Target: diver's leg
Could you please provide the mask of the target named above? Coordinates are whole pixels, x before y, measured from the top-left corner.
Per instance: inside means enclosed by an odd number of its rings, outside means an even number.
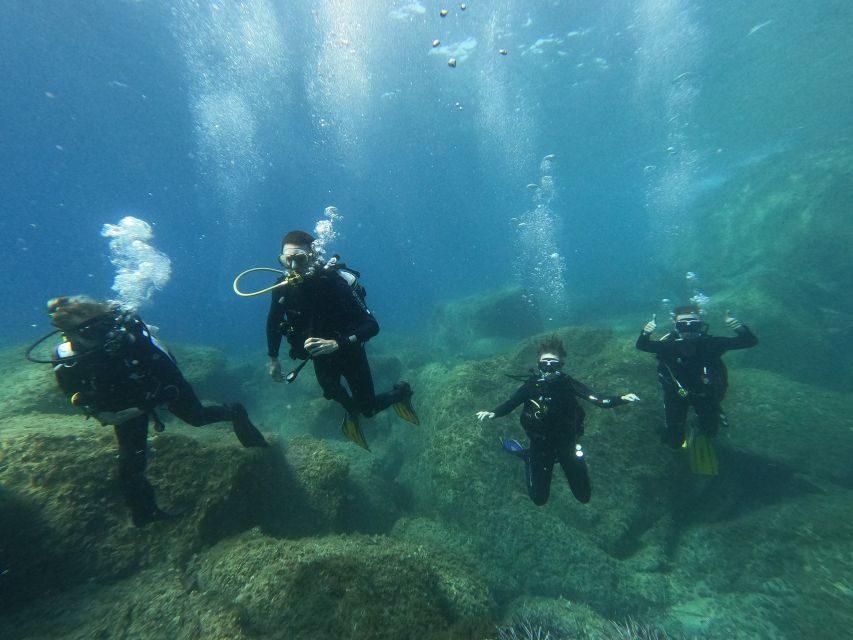
[[[342,365],[340,352],[318,357],[313,360],[316,378],[323,391],[324,398],[339,402],[350,415],[357,416],[359,412],[359,408],[341,383]]]
[[[145,477],[144,473],[147,463],[147,447],[148,415],[142,415],[114,427],[119,447],[118,466],[118,477],[121,490],[127,505],[131,511],[133,525],[140,527],[150,522],[166,516],[157,506],[153,487]]]
[[[198,427],[217,422],[233,421],[233,411],[226,405],[219,405],[203,406],[192,387],[185,379],[181,378],[167,388],[173,399],[168,404],[168,410],[183,421],[193,426]]]
[[[591,496],[591,486],[586,463],[583,456],[578,456],[573,442],[568,442],[559,447],[557,451],[557,458],[561,465],[574,497],[581,503],[589,503]]]
[[[687,415],[690,402],[674,391],[665,391],[664,396],[665,418],[665,428],[660,440],[668,446],[674,449],[679,449],[685,441]]]
[[[550,493],[550,487],[554,461],[555,457],[552,449],[542,438],[531,438],[531,445],[526,460],[526,477],[529,497],[538,506],[544,505],[547,501]]]
[[[721,422],[725,417],[720,403],[716,398],[710,397],[694,398],[693,406],[699,422],[700,431],[706,436],[713,437],[717,435]]]
[[[392,394],[383,394],[376,396],[372,375],[365,349],[361,348],[349,350],[346,354],[341,354],[342,374],[346,380],[352,393],[353,400],[361,413],[368,417],[372,416],[390,406],[397,399],[389,398]]]
[[[213,423],[230,421],[236,436],[244,447],[267,447],[268,443],[258,429],[252,424],[244,407],[239,403],[234,403],[223,405],[202,405],[190,384],[182,378],[171,386],[174,390],[173,395],[174,399],[168,405],[169,411],[188,424],[198,427]]]

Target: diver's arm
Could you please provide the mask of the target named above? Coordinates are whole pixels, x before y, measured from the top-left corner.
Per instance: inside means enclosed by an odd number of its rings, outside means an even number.
[[[345,316],[349,319],[350,329],[336,337],[340,348],[344,348],[348,345],[364,343],[379,333],[379,326],[377,321],[363,301],[343,277],[339,276],[333,279],[335,294],[345,312]]]
[[[611,408],[634,401],[626,398],[633,397],[637,397],[632,394],[626,394],[622,396],[604,396],[595,393],[584,384],[572,378],[568,378],[575,395],[599,407],[606,408]]]
[[[758,339],[746,325],[741,324],[734,330],[737,335],[734,337],[715,337],[719,344],[726,350],[746,349],[754,346],[758,344]]]
[[[640,335],[637,340],[636,347],[639,350],[650,353],[659,354],[667,350],[668,342],[661,340],[651,340],[651,334],[644,331]]]
[[[502,417],[507,415],[524,402],[530,396],[528,388],[529,385],[525,384],[520,387],[509,399],[491,411],[495,417]]]

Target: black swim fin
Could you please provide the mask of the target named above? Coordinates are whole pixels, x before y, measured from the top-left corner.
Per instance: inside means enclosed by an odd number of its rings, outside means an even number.
[[[242,404],[234,403],[226,406],[232,411],[232,421],[234,432],[241,444],[246,448],[253,447],[268,447],[269,445],[261,433],[251,422],[245,409]]]
[[[347,412],[344,417],[341,426],[342,433],[345,437],[366,450],[371,451],[364,436],[359,424],[358,417]]]
[[[399,417],[408,422],[414,425],[419,425],[420,421],[411,403],[411,399],[413,392],[410,386],[407,382],[402,382],[394,385],[394,390],[402,397],[399,401],[393,404],[394,410]]]

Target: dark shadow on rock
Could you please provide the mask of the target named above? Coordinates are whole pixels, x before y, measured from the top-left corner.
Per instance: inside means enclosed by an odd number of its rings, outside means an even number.
[[[46,525],[37,506],[19,498],[0,484],[0,553],[0,612],[14,610],[28,600],[60,590],[66,585],[71,569],[63,557],[47,545],[40,533],[44,531]]]
[[[780,503],[793,498],[822,493],[820,488],[794,472],[792,468],[780,462],[756,454],[719,447],[720,475],[713,478],[703,479],[694,475],[693,489],[685,482],[685,490],[676,501],[674,513],[677,525],[682,528],[696,524],[733,520],[757,509]]]

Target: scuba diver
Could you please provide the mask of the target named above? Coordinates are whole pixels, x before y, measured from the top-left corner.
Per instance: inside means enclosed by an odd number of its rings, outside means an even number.
[[[591,488],[583,450],[577,440],[583,433],[584,410],[577,402],[578,397],[603,408],[610,408],[640,400],[633,392],[614,397],[603,397],[562,371],[566,355],[564,345],[559,337],[553,336],[544,340],[539,347],[538,374],[519,378],[525,382],[508,400],[492,411],[479,411],[476,415],[480,421],[506,416],[523,403],[521,423],[530,441],[529,450],[513,439],[500,439],[504,449],[525,461],[528,494],[535,505],[542,506],[548,500],[554,463],[560,462],[575,499],[583,503],[590,502]]]
[[[341,426],[343,434],[357,445],[370,450],[359,423],[359,415],[370,417],[392,405],[399,417],[413,424],[420,424],[411,403],[412,389],[407,382],[397,382],[391,391],[376,395],[364,343],[380,332],[378,323],[364,302],[365,290],[358,281],[359,273],[347,268],[336,256],[327,262],[323,261],[313,247],[315,238],[305,231],[294,230],[284,236],[279,261],[287,270],[272,290],[272,298],[266,325],[270,375],[276,382],[293,381],[301,368],[311,359],[325,398],[337,401],[346,410]],[[278,358],[282,335],[287,337],[290,359],[302,359],[302,363],[285,378]],[[349,392],[342,386],[341,377],[347,381]]]
[[[644,327],[636,343],[637,349],[654,354],[658,357],[658,377],[664,393],[665,427],[661,438],[663,443],[674,449],[685,447],[690,451],[690,463],[694,473],[705,475],[718,475],[718,464],[711,440],[717,433],[721,424],[728,426],[721,404],[728,387],[727,370],[721,358],[726,351],[754,347],[758,342],[757,337],[743,324],[726,312],[725,324],[738,335],[734,337],[709,336],[707,325],[702,321],[700,308],[696,305],[686,305],[675,308],[673,316],[673,331],[654,342],[650,337],[656,328],[655,315]],[[686,422],[690,406],[694,409],[699,423],[698,432],[687,441]]]
[[[122,493],[131,512],[133,524],[138,527],[171,516],[156,505],[154,488],[144,476],[147,460],[147,439],[149,420],[153,420],[156,431],[162,431],[164,427],[155,410],[163,406],[180,419],[195,427],[217,422],[231,421],[236,436],[244,447],[267,447],[268,443],[250,420],[242,404],[203,406],[179,369],[173,356],[154,336],[139,316],[118,306],[83,296],[53,298],[46,307],[52,323],[63,334],[64,342],[57,346],[52,360],[29,359],[36,362],[52,363],[58,384],[73,405],[105,425],[113,425],[118,443],[118,476]]]

